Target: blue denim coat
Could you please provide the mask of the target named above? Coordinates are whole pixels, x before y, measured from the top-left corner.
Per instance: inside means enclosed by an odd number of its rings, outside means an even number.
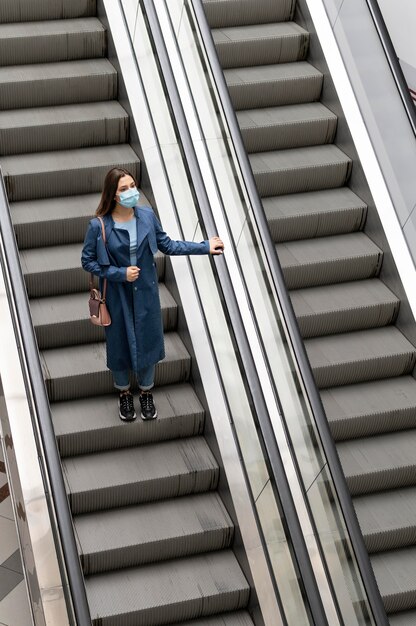
[[[110,213],[103,217],[106,235],[107,245],[103,242],[100,222],[96,217],[90,221],[85,237],[81,260],[83,269],[100,277],[100,290],[104,278],[107,278],[107,292],[106,299],[112,322],[110,326],[105,328],[107,348],[107,367],[113,371],[130,370],[137,371],[142,368],[156,363],[165,357],[162,321],[159,296],[157,271],[153,255],[159,250],[168,255],[209,254],[209,241],[198,243],[171,240],[163,230],[151,207],[135,207],[137,230],[137,265],[140,269],[139,278],[132,283],[126,280],[126,270],[131,264],[130,260],[129,235],[127,230],[114,228],[114,221]]]

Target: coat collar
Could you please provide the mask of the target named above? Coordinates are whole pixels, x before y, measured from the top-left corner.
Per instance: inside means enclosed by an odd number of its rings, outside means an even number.
[[[148,221],[143,219],[143,214],[139,206],[136,206],[134,210],[135,215],[137,220],[136,224],[137,228],[137,248],[139,248],[141,244],[150,231],[151,226]],[[103,216],[106,234],[107,241],[115,225],[115,223],[111,213]]]

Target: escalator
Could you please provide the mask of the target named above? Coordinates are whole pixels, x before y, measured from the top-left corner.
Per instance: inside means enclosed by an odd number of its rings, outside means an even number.
[[[107,57],[107,33],[96,15],[96,0],[67,0],[57,3],[24,0],[0,3],[0,163],[4,176],[23,270],[70,503],[93,624],[161,624],[186,623],[238,626],[254,624],[247,610],[251,589],[233,552],[234,524],[218,492],[220,468],[204,437],[204,409],[190,381],[191,357],[177,332],[178,306],[165,284],[165,260],[161,254],[156,258],[165,335],[166,359],[157,366],[155,399],[159,416],[155,422],[120,423],[111,377],[105,366],[104,335],[86,319],[88,278],[80,266],[80,254],[86,225],[96,209],[104,174],[114,165],[129,169],[140,181],[143,165],[129,143],[129,116],[118,101],[118,73]],[[141,203],[148,204],[143,193]]]
[[[391,624],[404,626],[416,623],[416,524],[415,435],[416,385],[413,372],[416,361],[416,350],[396,325],[401,300],[382,281],[384,251],[371,240],[367,223],[367,205],[349,186],[355,165],[350,157],[337,146],[337,115],[321,102],[324,74],[308,61],[310,33],[293,20],[296,8],[294,1],[204,0],[203,4],[256,182],[315,379],[317,384],[381,594]]]

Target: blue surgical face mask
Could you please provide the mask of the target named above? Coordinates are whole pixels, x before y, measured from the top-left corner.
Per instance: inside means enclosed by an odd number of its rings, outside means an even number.
[[[140,194],[136,187],[134,187],[124,191],[119,194],[119,204],[126,208],[134,208],[137,204]]]

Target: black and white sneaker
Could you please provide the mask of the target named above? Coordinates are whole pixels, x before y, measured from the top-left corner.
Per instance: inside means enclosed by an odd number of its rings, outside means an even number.
[[[134,406],[133,397],[132,393],[129,390],[120,392],[118,404],[119,404],[119,415],[121,420],[126,421],[132,421],[136,418],[136,414]]]
[[[143,420],[149,420],[157,418],[157,411],[153,400],[153,396],[151,392],[141,392],[140,397],[139,395],[141,407],[141,416]]]

